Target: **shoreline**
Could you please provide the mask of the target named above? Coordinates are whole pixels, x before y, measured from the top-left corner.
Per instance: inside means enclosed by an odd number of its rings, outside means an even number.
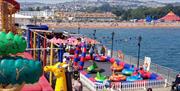
[[[161,23],[148,24],[146,23],[141,23],[137,22],[139,23],[125,22],[85,22],[87,23],[81,22],[70,22],[72,23],[65,22],[61,23],[45,22],[41,23],[43,22],[40,23],[43,24],[44,24],[49,26],[51,30],[52,29],[76,29],[80,28],[95,29],[93,28],[101,29],[106,28],[110,29],[117,28],[180,28],[180,22],[164,23],[165,22]]]

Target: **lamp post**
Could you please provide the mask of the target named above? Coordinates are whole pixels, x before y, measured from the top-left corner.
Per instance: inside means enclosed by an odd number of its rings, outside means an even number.
[[[111,51],[111,57],[113,57],[113,52],[114,40],[114,32],[112,32],[112,38],[111,42],[112,40]]]
[[[137,66],[139,69],[139,65],[140,53],[140,49],[142,37],[140,35],[138,38],[138,59]]]
[[[93,35],[95,41],[96,38],[96,31],[95,29]]]
[[[78,35],[80,32],[80,27],[78,25]]]

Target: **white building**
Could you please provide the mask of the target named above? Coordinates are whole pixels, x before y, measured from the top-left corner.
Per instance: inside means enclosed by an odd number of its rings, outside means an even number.
[[[21,25],[31,24],[29,23],[31,23],[31,19],[34,18],[32,16],[28,16],[19,14],[15,14],[15,23],[17,23]]]
[[[47,10],[43,11],[21,11],[17,13],[23,15],[28,16],[35,17],[39,18],[44,17],[45,19],[49,19],[47,18],[54,16],[54,11],[50,11]]]

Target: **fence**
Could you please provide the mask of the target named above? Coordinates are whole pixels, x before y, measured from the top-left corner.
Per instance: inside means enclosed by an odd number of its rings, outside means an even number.
[[[166,86],[166,80],[167,82],[166,78],[164,81],[164,79],[160,80],[146,80],[131,82],[111,82],[109,86],[107,86],[104,84],[97,84],[94,82],[93,82],[87,78],[82,74],[80,72],[80,78],[83,84],[84,84],[92,91],[111,91],[109,90],[113,91],[111,90],[115,91],[118,90],[116,91],[121,91],[136,90],[143,90],[147,88],[161,88]]]

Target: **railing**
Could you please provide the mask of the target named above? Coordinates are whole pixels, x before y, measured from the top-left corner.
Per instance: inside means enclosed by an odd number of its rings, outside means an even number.
[[[95,91],[96,91],[96,88],[94,83],[87,78],[82,74],[80,72],[80,78],[81,82],[87,86],[90,90]]]
[[[94,82],[91,81],[82,74],[80,72],[80,79],[84,85],[85,84],[91,91],[108,91],[112,90],[114,91],[118,90],[116,91],[121,91],[126,90],[124,91],[131,90],[143,90],[149,88],[162,88],[166,86],[166,80],[167,82],[166,78],[164,81],[164,79],[160,80],[144,80],[140,81],[128,82],[112,82],[111,81],[110,86],[105,87],[107,86],[104,84],[100,84],[100,83],[98,84]]]

